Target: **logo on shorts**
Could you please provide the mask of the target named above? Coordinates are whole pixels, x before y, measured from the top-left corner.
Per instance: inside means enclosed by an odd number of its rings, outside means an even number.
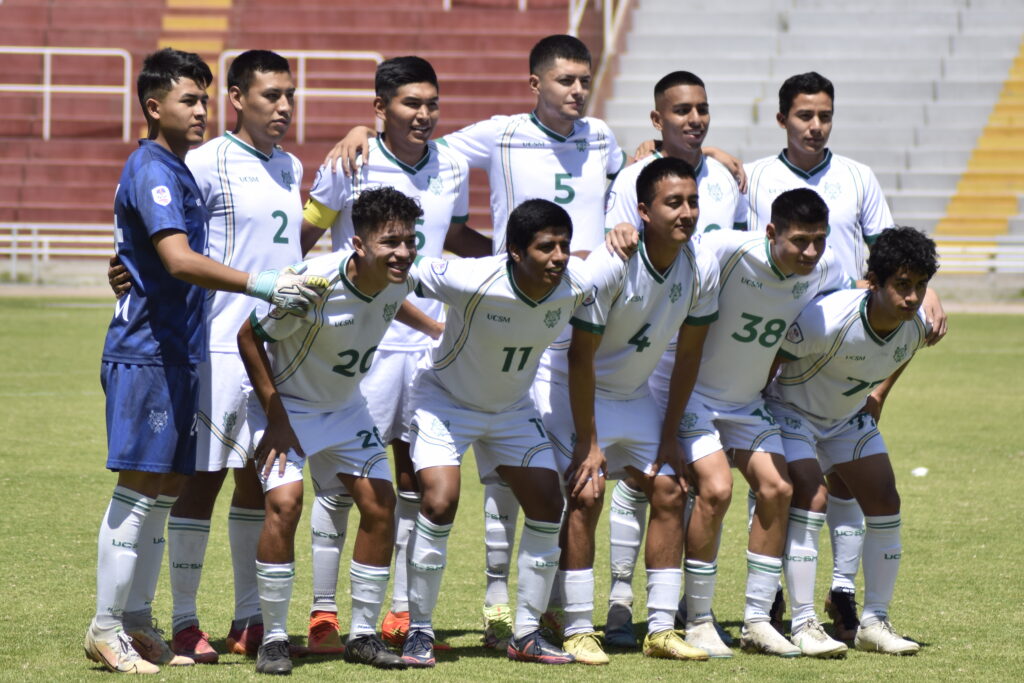
[[[589,147],[589,142],[584,139],[582,140],[576,140],[575,142],[576,148],[578,152],[582,153],[587,151]]]
[[[448,265],[448,261],[442,259],[431,262],[431,269],[438,275],[442,275],[446,272]]]
[[[286,185],[290,187],[294,182],[294,178],[292,172],[289,170],[282,170],[281,173],[282,182]]]
[[[394,317],[396,313],[398,305],[396,302],[393,302],[384,306],[383,313],[383,317],[386,322],[390,322]]]
[[[685,412],[680,422],[681,429],[686,430],[690,430],[697,425],[698,418],[697,414],[692,412]]]
[[[545,325],[549,328],[552,328],[559,322],[561,314],[561,309],[553,309],[546,312],[544,320]]]
[[[795,284],[792,290],[792,294],[794,299],[799,299],[803,295],[804,295],[809,288],[809,282],[803,281],[805,282],[799,282]]]
[[[682,290],[680,283],[674,283],[670,289],[669,298],[671,303],[676,303],[681,296]]]
[[[804,339],[802,331],[797,323],[793,323],[787,332],[786,337],[787,341],[794,344],[801,343]]]
[[[167,186],[162,185],[152,188],[151,193],[153,199],[155,203],[162,206],[166,206],[170,204],[172,200],[171,193]]]
[[[150,410],[148,417],[148,425],[154,433],[161,433],[168,423],[168,415],[167,411],[160,411]]]
[[[237,411],[232,411],[228,412],[226,411],[223,416],[222,420],[223,430],[224,434],[233,434],[237,423]]]
[[[908,347],[905,343],[904,345],[900,346],[895,349],[893,357],[895,362],[902,362],[907,356]]]
[[[791,429],[800,429],[802,426],[802,422],[798,419],[786,416],[784,416],[783,419],[784,423]]]
[[[438,176],[428,176],[428,191],[435,195],[441,195],[443,190],[443,184],[442,179]]]

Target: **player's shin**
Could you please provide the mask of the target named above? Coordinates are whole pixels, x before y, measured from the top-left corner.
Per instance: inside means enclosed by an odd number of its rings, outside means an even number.
[[[98,537],[97,588],[97,604],[93,625],[99,631],[110,632],[121,628],[123,614],[137,561],[137,549],[143,524],[155,503],[154,499],[122,486],[116,486],[102,521]]]
[[[210,530],[210,521],[172,516],[168,520],[167,548],[169,563],[169,577],[172,596],[172,632],[177,632],[191,625],[199,626],[196,601]]]
[[[135,570],[125,607],[124,622],[126,629],[130,630],[134,627],[150,626],[152,622],[152,602],[155,595],[166,544],[165,532],[168,516],[176,496],[159,495],[140,529]]]
[[[337,612],[336,596],[341,552],[344,546],[349,514],[353,504],[352,498],[344,494],[330,496],[319,495],[315,498],[311,516],[312,577],[313,587],[313,601],[311,612],[322,611]]]
[[[233,568],[235,606],[233,628],[245,628],[243,621],[252,622],[252,618],[260,614],[260,602],[256,570],[256,551],[265,518],[265,510],[236,507],[232,506],[229,510],[228,523],[228,532]]]
[[[419,493],[399,490],[396,511],[395,565],[391,609],[392,613],[409,612],[408,589],[407,551],[421,503],[422,497]]]
[[[682,585],[683,575],[682,570],[671,568],[647,569],[647,585],[648,633],[657,633],[668,630],[673,628],[678,596]]]
[[[410,614],[410,630],[425,630],[433,636],[431,623],[433,610],[437,602],[446,561],[448,539],[452,528],[452,524],[435,524],[419,513],[416,520],[415,528],[410,537],[408,552],[408,591]]]
[[[864,541],[864,516],[856,500],[840,498],[829,495],[827,502],[827,521],[829,528],[833,554],[833,573],[831,589],[836,590],[854,591],[856,574],[859,568]]]
[[[865,517],[866,525],[863,560],[864,564],[865,595],[861,623],[863,628],[877,621],[886,619],[890,602],[891,602],[901,559],[902,549],[900,534],[901,518],[899,513],[894,515],[870,516]]]
[[[813,604],[820,532],[825,522],[825,514],[791,507],[789,518],[786,548],[784,558],[784,572],[791,605],[792,625],[791,631],[796,634],[807,621],[815,616]]]
[[[257,561],[255,563],[261,611],[264,619],[264,644],[277,640],[287,640],[287,619],[294,581],[294,562],[276,564]]]
[[[593,622],[594,594],[594,572],[592,568],[576,570],[558,571],[558,579],[562,584],[565,615],[565,622],[564,635],[566,639],[578,633],[586,633],[594,630]]]
[[[619,481],[612,492],[610,515],[610,557],[611,585],[609,597],[609,603],[619,602],[631,605],[633,597],[632,592],[632,580],[646,522],[648,502],[643,492],[635,490],[628,486],[625,481]]]
[[[362,564],[353,560],[350,567],[351,619],[349,640],[364,635],[371,635],[375,633],[389,578],[389,566],[379,567]]]
[[[487,587],[485,597],[485,606],[490,606],[509,603],[508,580],[519,508],[519,503],[510,487],[502,483],[485,485],[484,494],[484,508]]]
[[[541,615],[547,605],[551,589],[557,570],[560,551],[558,544],[559,522],[545,522],[526,518],[524,522],[517,562],[518,574],[517,600],[514,624],[516,638],[520,638],[538,629]]]

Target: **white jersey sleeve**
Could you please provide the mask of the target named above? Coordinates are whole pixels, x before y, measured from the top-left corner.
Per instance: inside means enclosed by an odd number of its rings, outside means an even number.
[[[509,116],[495,116],[489,119],[478,122],[446,135],[442,139],[444,143],[464,157],[470,168],[489,169],[492,156],[497,148],[496,142],[508,123]]]
[[[590,254],[584,263],[593,284],[592,293],[577,310],[570,321],[575,327],[598,334],[602,334],[613,304],[621,293],[624,282],[623,277],[626,271],[626,263],[620,258],[604,247],[599,247]]]
[[[863,236],[868,245],[871,245],[881,232],[893,226],[895,222],[876,176],[870,168],[863,166],[862,171],[864,183],[864,191],[860,216],[860,223]]]

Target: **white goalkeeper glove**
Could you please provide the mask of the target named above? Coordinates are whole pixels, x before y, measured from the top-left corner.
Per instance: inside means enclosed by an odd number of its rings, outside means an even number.
[[[266,301],[283,310],[294,313],[305,313],[311,304],[317,304],[329,285],[329,281],[325,277],[302,275],[306,268],[305,263],[280,270],[272,269],[250,274],[245,290],[246,294]]]

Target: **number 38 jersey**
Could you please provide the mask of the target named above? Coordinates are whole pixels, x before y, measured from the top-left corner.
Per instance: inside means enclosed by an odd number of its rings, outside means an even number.
[[[401,284],[390,284],[372,297],[363,292],[346,276],[346,269],[353,254],[353,250],[342,250],[306,261],[307,275],[322,275],[331,281],[321,303],[303,317],[273,309],[262,315],[252,310],[250,320],[258,336],[265,341],[274,381],[287,408],[303,412],[329,412],[340,408],[358,393],[359,382],[370,369],[376,349],[402,302],[415,286],[415,279],[411,277]]]
[[[295,156],[276,148],[269,157],[228,132],[188,153],[185,162],[192,172],[211,217],[209,221],[208,257],[236,269],[249,272],[285,266],[301,261],[300,231],[302,218],[299,191],[303,167]],[[240,293],[213,291],[208,293],[207,312],[211,351],[237,353],[237,331],[252,308],[252,299]]]
[[[809,276],[783,275],[772,258],[770,244],[766,237],[731,231],[717,231],[697,236],[698,248],[710,250],[717,258],[720,267],[719,290],[719,317],[709,330],[694,391],[711,400],[729,406],[744,406],[757,399],[768,379],[769,370],[788,327],[804,307],[820,293],[846,287],[848,280],[837,264],[834,252],[829,248]],[[653,380],[667,384],[671,371],[674,351],[669,351],[659,364]]]

